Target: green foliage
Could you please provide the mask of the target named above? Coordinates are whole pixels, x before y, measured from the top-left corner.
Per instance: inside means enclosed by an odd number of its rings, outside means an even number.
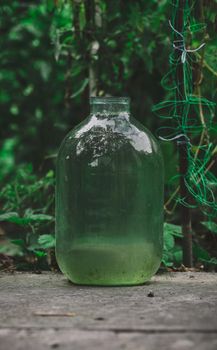
[[[0,246],[0,253],[7,254],[5,255],[11,256],[22,257],[24,253],[23,247],[19,244],[13,243],[13,241],[9,241],[5,244]],[[23,244],[23,239],[22,242]]]
[[[168,23],[171,13],[170,2],[164,0],[110,1],[101,0],[99,3],[102,25],[98,27],[88,17],[87,1],[61,0],[42,0],[35,2],[13,0],[9,2],[2,0],[0,6],[1,44],[0,61],[0,110],[1,114],[0,127],[1,132],[0,147],[0,180],[1,184],[0,203],[0,227],[3,231],[3,238],[0,244],[0,252],[16,257],[18,260],[33,255],[36,260],[45,261],[46,253],[55,246],[54,231],[54,182],[55,156],[60,143],[67,131],[88,115],[88,90],[90,82],[88,71],[91,64],[96,70],[98,78],[97,91],[99,95],[109,94],[116,96],[127,95],[131,97],[133,115],[150,129],[154,133],[162,125],[162,121],[154,117],[150,110],[157,101],[171,98],[171,91],[161,89],[160,81],[168,69],[168,57],[171,49],[170,32]],[[215,102],[217,93],[216,70],[215,1],[204,8],[205,20],[207,28],[203,75],[202,94]],[[182,240],[180,226],[166,223],[164,229],[164,250],[163,263],[167,266],[181,265],[182,259]],[[177,186],[177,166],[178,160],[176,148],[171,144],[162,145],[165,162],[165,189],[166,201]],[[207,264],[214,264],[213,251],[205,255],[201,243],[194,245],[194,259]],[[204,217],[199,220],[206,237],[216,235],[216,225],[215,220],[207,222]],[[166,221],[175,223],[180,222],[178,211],[172,211],[166,214]],[[210,133],[211,141],[217,137],[216,128],[211,128]],[[95,42],[96,49],[90,57],[91,42]],[[209,184],[216,192],[216,184]]]
[[[40,178],[34,174],[31,165],[29,165],[18,168],[17,173],[11,178],[9,183],[4,186],[0,193],[0,200],[2,204],[2,213],[0,213],[0,222],[3,227],[8,227],[8,235],[11,239],[4,241],[0,248],[0,252],[12,256],[24,256],[29,254],[33,254],[38,258],[44,257],[46,254],[44,250],[54,247],[54,237],[52,241],[54,229],[54,172],[51,170],[47,172],[44,176]]]
[[[211,221],[205,221],[200,223],[205,226],[208,230],[215,234],[217,234],[217,224],[215,222]]]
[[[54,172],[51,170],[49,171],[41,178],[34,174],[33,170],[32,165],[29,164],[24,166],[20,166],[10,179],[10,182],[5,184],[0,193],[0,199],[3,203],[2,209],[7,212],[8,217],[8,221],[12,220],[16,220],[18,221],[23,219],[26,223],[37,220],[35,215],[38,214],[38,208],[42,208],[42,214],[46,214],[49,208],[53,203],[54,201],[52,188],[54,188]],[[38,215],[38,221],[48,220],[48,217]]]
[[[68,71],[67,75],[69,84],[71,84],[68,94],[74,99],[73,103],[81,105],[81,101],[85,86],[81,83],[86,81],[88,68],[91,62],[96,69],[99,77],[97,90],[100,95],[108,94],[115,95],[130,95],[132,99],[132,107],[138,119],[144,120],[144,110],[146,110],[146,115],[151,114],[151,107],[153,103],[153,98],[157,99],[157,95],[161,94],[160,79],[152,83],[153,75],[162,74],[162,66],[167,60],[167,51],[162,49],[169,46],[168,36],[164,33],[166,28],[165,24],[168,17],[169,3],[165,1],[140,1],[133,3],[129,1],[124,2],[113,0],[108,2],[101,0],[100,5],[100,14],[103,22],[101,27],[94,26],[87,21],[88,2],[69,2],[64,6],[60,6],[52,27],[52,37],[55,44],[55,56],[60,64],[64,64]],[[90,58],[88,52],[92,40],[96,43],[97,48]],[[150,118],[145,121],[152,127],[155,127],[156,120]],[[135,90],[135,81],[138,86]],[[141,107],[141,100],[144,105]],[[160,50],[161,55],[157,54]]]
[[[197,260],[205,264],[206,265],[217,265],[217,259],[215,257],[211,257],[209,253],[203,248],[199,245],[198,244],[194,244],[193,248],[193,252]]]
[[[58,124],[59,118],[63,119],[66,114],[64,110],[64,68],[56,64],[54,57],[54,51],[50,36],[50,27],[52,26],[53,16],[50,12],[45,1],[40,1],[36,3],[20,2],[15,0],[9,1],[1,0],[0,17],[1,32],[0,43],[1,48],[0,57],[0,107],[1,111],[0,128],[2,137],[0,143],[1,150],[0,155],[3,160],[0,165],[0,179],[8,174],[12,171],[15,164],[24,161],[30,161],[36,165],[41,164],[43,157],[59,144],[54,142],[59,132],[64,128],[64,123]]]
[[[182,249],[180,245],[176,244],[175,243],[175,238],[182,238],[181,230],[180,226],[168,223],[164,223],[164,243],[163,254],[162,263],[167,267],[171,267],[175,265],[180,265],[182,262]]]
[[[23,226],[21,225],[26,225],[36,223],[53,220],[53,217],[49,215],[41,214],[33,214],[31,210],[27,209],[23,217],[19,217],[18,213],[14,212],[11,212],[0,215],[0,221],[5,221],[14,223]]]
[[[164,245],[162,262],[164,266],[169,267],[181,266],[183,260],[182,247],[182,239],[183,237],[181,231],[181,226],[168,223],[164,223]],[[200,262],[207,266],[213,266],[217,265],[217,260],[215,257],[211,257],[207,250],[201,247],[198,243],[193,243],[193,253],[195,262]],[[214,223],[208,222],[208,227],[207,222],[203,222],[209,231],[213,224],[216,229],[216,224]]]
[[[39,236],[38,242],[41,246],[43,249],[54,248],[55,246],[55,237],[52,235],[46,234]]]

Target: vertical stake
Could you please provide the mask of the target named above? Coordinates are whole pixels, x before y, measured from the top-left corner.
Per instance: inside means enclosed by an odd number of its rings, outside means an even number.
[[[192,241],[192,237],[191,218],[191,209],[182,204],[181,209],[181,223],[183,238],[183,264],[187,267],[193,267]],[[179,161],[180,181],[180,197],[185,199],[186,202],[189,203],[189,195],[188,190],[185,183],[185,177],[188,171],[188,153],[189,141],[185,140],[178,142],[179,157]]]
[[[186,267],[192,267],[193,263],[192,252],[192,239],[191,216],[191,211],[189,207],[182,205],[181,208],[181,223],[183,238],[183,262]],[[190,202],[189,193],[185,183],[185,177],[188,172],[188,147],[190,147],[189,142],[186,137],[186,139],[178,142],[179,161],[180,181],[180,197],[184,199],[188,203]],[[187,97],[185,96],[184,81],[184,63],[181,62],[182,51],[176,50],[177,59],[178,63],[176,73],[176,84],[178,88],[176,97],[178,103]],[[183,32],[184,22],[184,11],[187,0],[177,0],[177,10],[174,24],[177,31],[181,33]],[[182,104],[179,104],[177,108],[178,108],[178,114],[182,117],[184,110]],[[175,39],[180,41],[180,37],[175,33]]]

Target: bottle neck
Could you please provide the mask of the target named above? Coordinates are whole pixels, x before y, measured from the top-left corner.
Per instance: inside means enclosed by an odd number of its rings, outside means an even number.
[[[125,97],[91,97],[90,100],[90,106],[91,114],[110,115],[116,115],[122,113],[129,113],[130,103],[130,102],[129,98]]]

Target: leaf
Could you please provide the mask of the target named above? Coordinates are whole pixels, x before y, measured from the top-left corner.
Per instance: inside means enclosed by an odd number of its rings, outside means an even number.
[[[117,46],[117,42],[114,40],[108,40],[107,43],[108,47],[112,49],[116,48]]]
[[[6,221],[13,222],[13,220],[16,220],[19,216],[17,212],[10,212],[2,214],[0,216],[0,221]]]
[[[167,267],[172,267],[173,266],[173,262],[170,262],[164,259],[162,259],[162,263]]]
[[[45,61],[36,61],[34,65],[35,68],[39,71],[41,76],[44,81],[48,81],[51,73],[51,65]]]
[[[164,246],[162,263],[166,266],[168,267],[173,266],[174,263],[181,264],[183,258],[182,249],[179,245],[175,245],[175,237],[182,237],[181,230],[181,226],[172,224],[166,223],[164,225]]]
[[[173,259],[177,264],[181,264],[183,260],[183,251],[181,246],[177,245],[176,245],[173,250]]]
[[[47,179],[52,178],[54,178],[54,171],[53,170],[49,170],[46,175],[46,177]]]
[[[38,239],[38,242],[41,246],[42,248],[46,249],[55,247],[55,237],[53,235],[47,234],[43,234],[45,235],[41,235]]]
[[[26,225],[30,223],[30,220],[29,219],[24,217],[25,218],[18,217],[13,218],[9,219],[11,220],[7,220],[18,225]]]
[[[180,226],[168,223],[164,223],[164,248],[165,250],[169,250],[173,249],[175,245],[175,241],[174,237],[182,237],[181,231],[181,227]]]
[[[30,221],[28,222],[36,222],[34,221],[38,222],[47,221],[52,221],[54,220],[53,216],[44,214],[33,214],[29,215],[26,219]]]
[[[44,252],[39,250],[35,250],[33,251],[36,256],[40,258],[42,257],[46,257],[44,256],[48,255]]]
[[[210,264],[212,264],[217,265],[217,258],[213,257],[207,262]]]
[[[214,258],[208,259],[210,260],[204,259],[200,259],[200,261],[206,264],[211,265],[217,265],[217,259],[213,257]]]
[[[6,241],[8,242],[4,242],[0,247],[0,253],[7,254],[5,255],[12,256],[23,256],[23,250],[21,246],[16,244],[14,244],[10,241]]]
[[[202,261],[202,260],[209,261],[211,257],[210,256],[208,252],[203,248],[199,245],[198,244],[194,244],[193,247],[193,253],[196,259]]]
[[[166,267],[172,267],[173,265],[173,261],[171,261],[171,259],[172,257],[170,253],[164,251],[163,253],[162,262]]]
[[[44,214],[31,214],[33,213],[29,210],[27,210],[25,216],[23,217],[19,217],[18,213],[14,212],[11,212],[3,214],[0,215],[0,221],[6,221],[14,223],[20,225],[25,225],[36,222],[52,221],[54,220],[53,216]]]
[[[25,241],[22,239],[12,239],[14,240],[10,240],[10,242],[21,247],[25,247]]]
[[[205,221],[200,223],[207,228],[207,229],[213,233],[217,234],[217,224],[215,222],[209,221]]]
[[[164,232],[166,232],[170,234],[171,234],[176,237],[181,237],[179,238],[183,237],[181,227],[180,225],[177,225],[169,223],[164,223]]]
[[[164,249],[166,250],[170,250],[174,247],[175,243],[174,237],[170,234],[167,232],[165,233],[164,234]]]

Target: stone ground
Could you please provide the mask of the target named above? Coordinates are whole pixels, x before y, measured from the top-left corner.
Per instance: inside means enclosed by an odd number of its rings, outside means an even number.
[[[149,284],[132,287],[88,287],[71,285],[61,274],[48,273],[36,274],[23,273],[7,274],[0,273],[0,350],[19,350],[23,349],[34,350],[48,349],[93,350],[110,350],[114,349],[139,350],[186,350],[190,349],[205,350],[217,350],[217,273],[186,273],[170,273],[155,276]]]

